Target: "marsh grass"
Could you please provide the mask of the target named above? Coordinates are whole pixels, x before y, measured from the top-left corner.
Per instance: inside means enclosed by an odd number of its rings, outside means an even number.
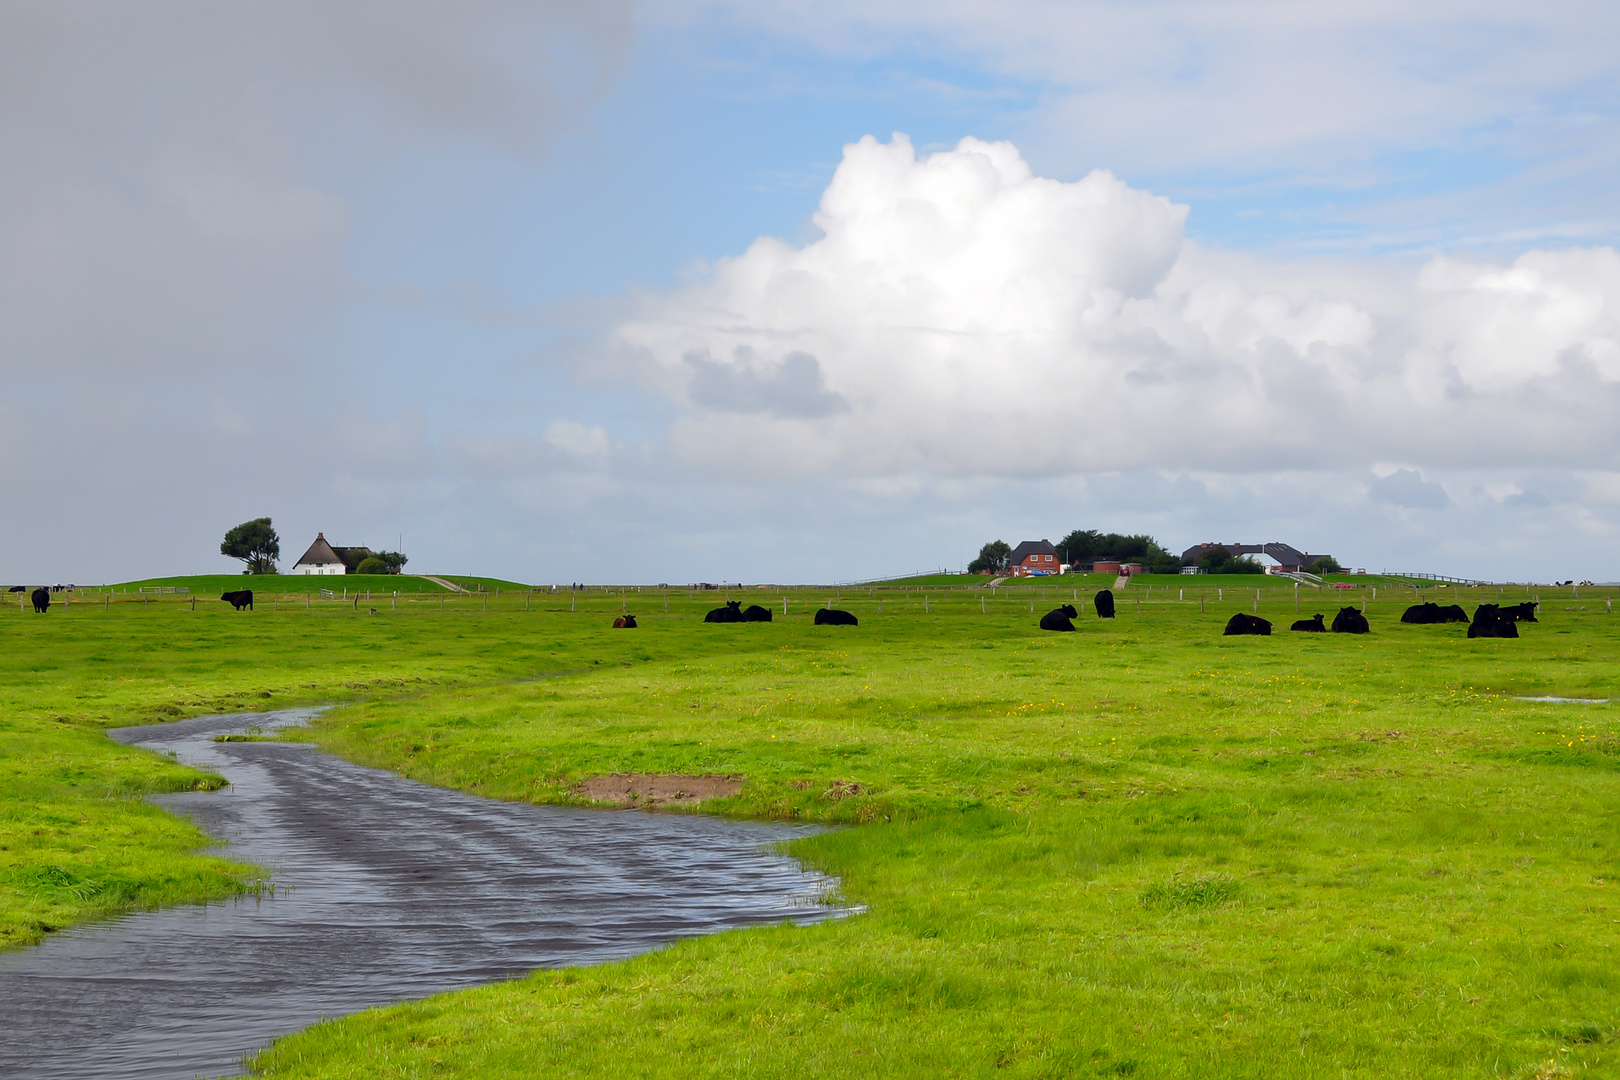
[[[580,779],[614,771],[745,775],[743,790],[707,810],[850,826],[795,843],[796,855],[840,878],[841,894],[866,914],[813,928],[775,927],[696,940],[622,963],[557,972],[331,1021],[275,1044],[256,1064],[270,1076],[899,1075],[1316,1077],[1612,1075],[1620,1020],[1619,776],[1612,767],[1620,707],[1519,702],[1517,696],[1620,697],[1620,635],[1601,597],[1542,590],[1543,619],[1517,641],[1466,641],[1462,628],[1399,626],[1408,596],[1367,601],[1374,634],[1222,639],[1218,628],[1262,588],[1261,615],[1291,615],[1292,590],[1247,579],[1205,609],[1167,587],[1110,623],[1083,616],[1078,634],[1039,634],[1028,612],[1063,601],[1052,583],[997,590],[747,591],[778,612],[775,623],[715,628],[697,620],[724,596],[619,592],[491,600],[423,600],[382,619],[327,606],[246,614],[118,605],[38,618],[3,617],[8,774],[5,844],[24,843],[47,814],[50,847],[6,848],[5,895],[92,915],[111,829],[150,819],[169,831],[126,842],[130,905],[164,899],[159,867],[215,867],[217,881],[192,880],[192,897],[248,880],[252,872],[186,853],[195,831],[132,797],[208,778],[99,738],[108,723],[324,701],[340,704],[298,735],[353,759],[488,796],[577,805]],[[863,619],[860,628],[813,628],[809,611],[832,597]],[[628,606],[643,629],[612,632],[606,624]]]

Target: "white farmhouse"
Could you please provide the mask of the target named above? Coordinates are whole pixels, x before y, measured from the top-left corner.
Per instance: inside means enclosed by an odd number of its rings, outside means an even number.
[[[342,575],[348,572],[344,562],[324,538],[324,534],[318,532],[316,540],[300,558],[291,573],[307,575]]]

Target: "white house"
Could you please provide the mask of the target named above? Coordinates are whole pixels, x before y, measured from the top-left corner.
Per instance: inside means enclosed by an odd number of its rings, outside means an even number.
[[[316,540],[298,561],[291,573],[309,575],[346,575],[347,569],[344,562],[324,538],[324,534],[318,532]]]

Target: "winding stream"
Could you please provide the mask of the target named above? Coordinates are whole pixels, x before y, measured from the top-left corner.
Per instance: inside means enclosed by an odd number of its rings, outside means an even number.
[[[312,713],[297,711],[205,718],[113,731],[115,740],[166,752],[227,777],[232,786],[220,792],[165,796],[160,801],[229,844],[230,855],[272,869],[274,895],[136,914],[56,933],[36,948],[0,956],[0,1076],[11,1078],[179,1078],[241,1073],[243,1055],[323,1017],[523,974],[537,968],[603,962],[699,934],[786,920],[807,924],[843,913],[819,902],[835,883],[769,848],[811,829],[682,815],[552,808],[480,799],[345,762],[306,745],[263,742],[215,743],[214,735],[302,723]]]

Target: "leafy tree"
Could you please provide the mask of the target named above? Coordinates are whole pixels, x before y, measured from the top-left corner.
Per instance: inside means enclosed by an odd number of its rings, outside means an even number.
[[[280,557],[279,538],[272,526],[271,518],[265,517],[246,522],[228,531],[220,547],[221,554],[246,562],[245,574],[277,574],[276,560]]]
[[[968,572],[972,573],[1005,571],[1009,565],[1012,548],[1000,539],[983,545],[978,557],[968,564]]]
[[[403,553],[382,551],[374,553],[359,563],[356,572],[362,574],[399,574],[408,559]]]
[[[1264,574],[1266,569],[1259,562],[1248,556],[1237,557],[1224,547],[1212,547],[1198,557],[1197,564],[1209,573],[1230,574]]]
[[[1328,574],[1344,572],[1342,566],[1331,556],[1318,556],[1305,568],[1306,572],[1320,576],[1324,576]]]
[[[1068,564],[1104,561],[1138,562],[1154,573],[1178,573],[1182,564],[1180,558],[1162,547],[1152,536],[1145,534],[1126,535],[1114,533],[1101,533],[1095,530],[1077,530],[1070,533],[1057,545],[1060,557]]]

